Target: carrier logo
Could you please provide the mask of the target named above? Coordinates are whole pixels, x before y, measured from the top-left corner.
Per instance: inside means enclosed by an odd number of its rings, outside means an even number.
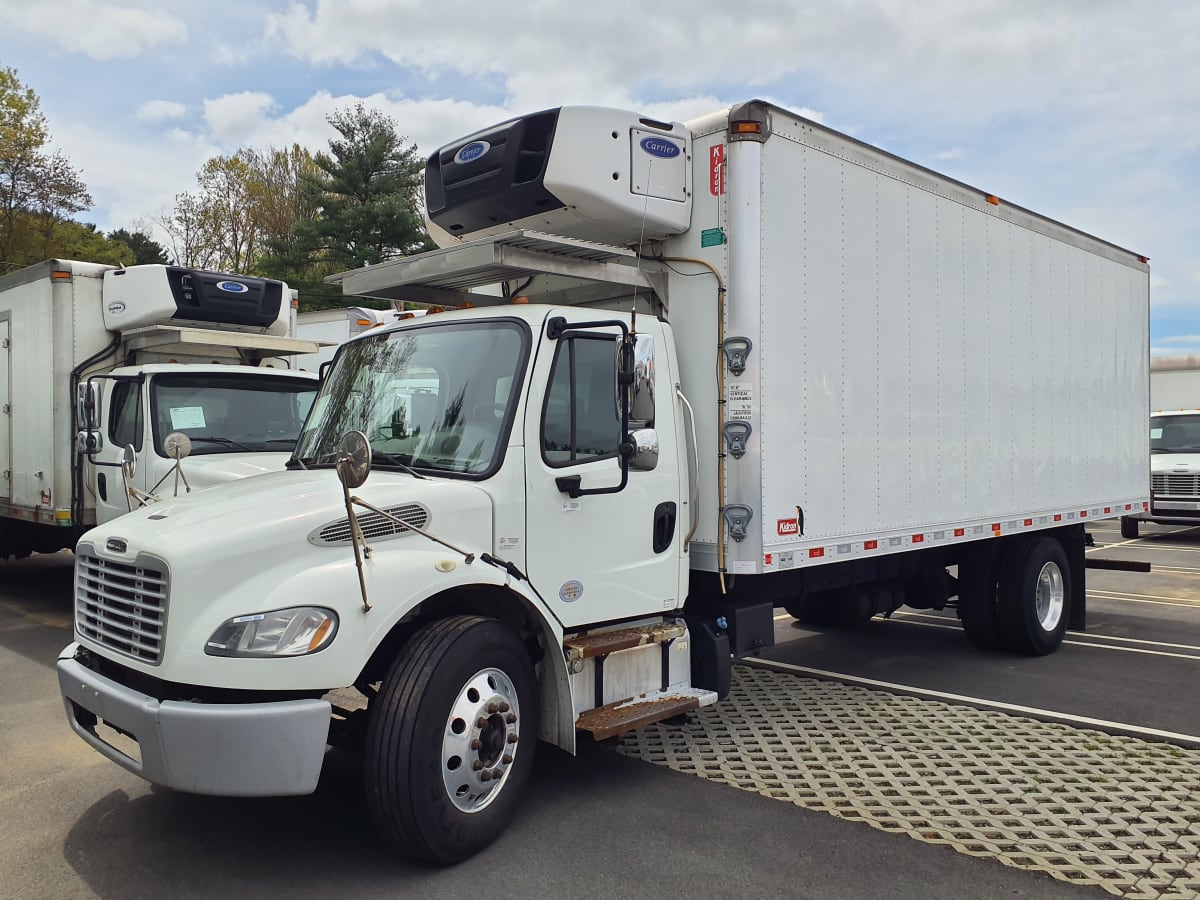
[[[786,519],[777,519],[777,534],[780,536],[797,535],[799,531],[797,518],[790,518]]]
[[[112,315],[121,315],[126,309],[125,303],[119,301],[108,304],[107,311]]]
[[[229,281],[221,281],[216,284],[216,287],[223,292],[239,294],[249,292],[249,287],[239,282]]]
[[[491,146],[487,141],[475,141],[465,145],[457,151],[454,157],[454,161],[459,164],[464,164],[472,162],[480,158],[490,150]]]
[[[127,552],[127,544],[125,540],[118,538],[111,538],[107,540],[105,547],[108,551],[122,554]]]
[[[681,153],[681,149],[678,145],[671,141],[656,137],[646,137],[640,140],[640,145],[645,152],[653,156],[666,159],[677,157]]]

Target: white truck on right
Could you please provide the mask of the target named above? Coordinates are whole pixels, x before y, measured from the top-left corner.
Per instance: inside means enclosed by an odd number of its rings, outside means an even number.
[[[762,102],[750,101],[682,124],[596,107],[564,107],[515,118],[447,143],[427,162],[425,198],[438,250],[337,275],[345,295],[424,303],[444,310],[363,332],[338,349],[285,470],[204,491],[98,525],[76,546],[75,639],[58,657],[59,684],[70,727],[100,754],[155,784],[206,795],[259,796],[312,793],[330,743],[362,752],[365,803],[380,830],[402,853],[441,864],[460,861],[486,847],[520,809],[539,738],[573,753],[579,731],[600,740],[716,702],[730,692],[731,661],[772,645],[777,605],[802,618],[857,622],[901,607],[956,608],[971,641],[1024,654],[1051,654],[1085,618],[1085,524],[1126,514],[1146,501],[1149,273],[1145,258]]]
[[[1121,535],[1127,539],[1138,538],[1140,521],[1169,525],[1200,525],[1200,356],[1156,357],[1150,361],[1150,509],[1121,517]]]

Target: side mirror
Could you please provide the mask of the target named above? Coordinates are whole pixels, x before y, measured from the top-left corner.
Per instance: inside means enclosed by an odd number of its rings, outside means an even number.
[[[88,431],[93,431],[100,428],[101,411],[101,399],[100,382],[89,380],[78,385],[76,401],[76,418],[79,428]]]
[[[620,418],[622,400],[628,404],[630,427],[643,427],[652,425],[655,417],[654,376],[654,340],[651,335],[636,334],[632,348],[624,342],[619,342],[617,351],[618,413]]]
[[[81,430],[77,432],[76,441],[76,453],[90,456],[100,452],[104,446],[104,442],[102,434],[99,430]]]

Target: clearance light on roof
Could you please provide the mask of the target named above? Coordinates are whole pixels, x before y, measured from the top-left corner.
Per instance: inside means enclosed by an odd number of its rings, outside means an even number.
[[[410,312],[401,313],[396,316],[396,320],[400,321],[415,318],[414,314]]]
[[[762,123],[757,121],[745,120],[743,121],[734,121],[730,123],[730,129],[733,134],[761,134],[762,130]]]
[[[368,327],[374,324],[371,320],[363,318],[356,319],[356,324],[361,327]]]
[[[529,298],[523,295],[514,297],[510,302],[513,304],[529,304]]]
[[[998,206],[1001,203],[998,197],[994,195],[986,195],[986,202],[992,205]]]
[[[70,280],[72,276],[71,272],[66,270],[53,270],[51,273],[51,280],[60,281]]]

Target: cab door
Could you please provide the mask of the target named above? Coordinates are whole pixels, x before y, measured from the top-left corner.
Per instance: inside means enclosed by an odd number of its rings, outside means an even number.
[[[120,466],[126,445],[133,445],[138,462],[131,485],[143,491],[147,490],[146,480],[149,476],[145,463],[146,455],[143,451],[147,441],[145,415],[145,385],[138,380],[122,378],[118,380],[101,379],[105,395],[102,405],[104,447],[91,457],[87,467],[96,507],[96,523],[100,524],[128,512],[132,502],[132,508],[138,508],[137,500],[128,498]]]
[[[619,448],[621,432],[616,393],[616,357],[620,328],[613,326],[578,328],[569,323],[617,318],[611,314],[597,316],[595,310],[554,310],[546,321],[567,319],[566,330],[543,327],[526,418],[527,541],[526,565],[529,578],[566,627],[628,619],[678,609],[682,604],[680,554],[680,491],[676,439],[668,409],[656,409],[660,453],[654,470],[630,470],[623,488]],[[658,408],[670,403],[672,379],[664,352],[650,368]],[[572,485],[584,490],[583,496],[571,497]],[[645,325],[662,336],[653,319]],[[612,492],[587,493],[598,488]]]

